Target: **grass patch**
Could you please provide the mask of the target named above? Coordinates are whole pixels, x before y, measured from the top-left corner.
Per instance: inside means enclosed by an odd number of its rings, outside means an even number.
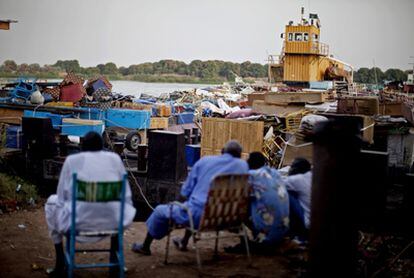
[[[0,173],[0,209],[5,210],[13,210],[17,207],[26,207],[35,204],[39,199],[37,191],[35,185],[29,183],[18,177],[11,176],[4,173]]]

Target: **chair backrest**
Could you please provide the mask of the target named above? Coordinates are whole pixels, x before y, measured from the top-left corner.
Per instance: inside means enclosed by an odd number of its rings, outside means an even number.
[[[199,227],[199,231],[212,230],[219,230],[238,226],[248,218],[248,174],[226,174],[216,176],[213,181],[209,191],[202,218],[201,219]]]
[[[76,190],[77,190],[76,195],[76,200],[80,201],[91,202],[101,202],[116,201],[120,201],[121,199],[122,185],[122,181],[108,182],[87,182],[78,180]]]
[[[77,201],[92,202],[99,202],[120,201],[120,213],[118,229],[121,233],[123,230],[124,208],[125,204],[125,198],[126,184],[127,174],[123,175],[123,179],[119,181],[105,182],[90,182],[78,180],[76,173],[73,173],[72,180],[73,178],[72,199],[72,214],[71,229],[71,233],[75,233],[76,227],[75,225],[76,221],[76,205]]]

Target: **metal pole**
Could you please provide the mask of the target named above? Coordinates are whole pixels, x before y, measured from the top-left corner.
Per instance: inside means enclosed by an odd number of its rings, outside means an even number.
[[[311,216],[309,267],[311,277],[354,277],[356,266],[357,223],[358,201],[358,164],[360,153],[361,139],[359,138],[360,128],[356,118],[338,118],[321,124],[316,128],[313,153],[313,170]]]

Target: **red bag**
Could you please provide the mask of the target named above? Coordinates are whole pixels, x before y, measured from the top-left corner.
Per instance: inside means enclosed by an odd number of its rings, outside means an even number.
[[[83,91],[83,86],[80,84],[71,84],[73,85],[69,85],[62,87],[61,88],[60,97],[60,101],[69,102],[76,102],[80,101],[83,97],[84,96]]]

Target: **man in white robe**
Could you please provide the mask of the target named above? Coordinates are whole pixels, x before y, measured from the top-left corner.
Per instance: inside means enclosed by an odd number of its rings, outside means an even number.
[[[50,235],[55,246],[56,254],[56,263],[54,273],[58,274],[63,272],[64,266],[64,257],[62,240],[65,233],[70,229],[71,221],[72,185],[73,185],[72,174],[77,173],[78,180],[103,182],[110,181],[118,181],[122,179],[126,171],[120,157],[115,153],[103,151],[103,142],[101,136],[95,132],[89,132],[84,138],[82,145],[82,152],[67,157],[61,171],[56,194],[49,197],[45,206],[46,219]],[[117,229],[120,215],[119,210],[120,204],[117,200],[112,202],[99,202],[95,203],[77,202],[77,210],[76,225],[79,230],[88,231],[97,231]],[[134,218],[136,211],[132,202],[130,186],[127,181],[126,188],[124,218],[124,226],[130,225]],[[96,237],[91,239],[96,241]]]

